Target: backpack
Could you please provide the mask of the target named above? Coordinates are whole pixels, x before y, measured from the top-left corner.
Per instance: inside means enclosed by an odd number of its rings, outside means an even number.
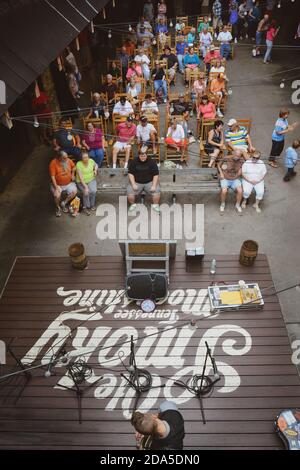
[[[238,19],[238,14],[237,10],[232,10],[230,14],[229,23],[233,25],[237,23]]]

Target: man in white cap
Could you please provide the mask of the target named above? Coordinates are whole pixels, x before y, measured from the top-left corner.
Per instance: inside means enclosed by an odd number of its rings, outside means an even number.
[[[249,153],[253,153],[255,149],[252,144],[251,139],[246,128],[238,125],[236,119],[230,119],[228,122],[228,129],[225,133],[225,139],[228,147],[230,151],[240,150],[245,160],[249,159]]]
[[[206,66],[207,72],[208,74],[210,71],[211,65],[211,61],[215,59],[221,58],[219,50],[216,49],[214,45],[211,45],[204,58],[204,62]]]

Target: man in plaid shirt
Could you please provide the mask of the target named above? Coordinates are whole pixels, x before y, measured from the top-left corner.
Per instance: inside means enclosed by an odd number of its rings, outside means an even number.
[[[215,0],[212,6],[213,20],[213,29],[215,30],[222,25],[222,21],[221,17],[222,13],[222,6],[220,0]]]

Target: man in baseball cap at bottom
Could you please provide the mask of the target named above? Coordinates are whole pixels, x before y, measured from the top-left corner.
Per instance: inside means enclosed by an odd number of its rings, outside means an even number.
[[[129,182],[127,189],[127,196],[129,205],[129,212],[135,211],[136,207],[136,197],[144,191],[147,194],[151,196],[152,200],[152,209],[159,214],[160,212],[160,208],[159,203],[160,199],[159,170],[156,162],[149,157],[145,151],[145,149],[142,150],[134,160],[130,161],[128,170]]]

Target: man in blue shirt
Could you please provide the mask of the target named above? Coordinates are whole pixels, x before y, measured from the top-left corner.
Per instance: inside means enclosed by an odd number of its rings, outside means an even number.
[[[176,47],[176,52],[179,65],[179,69],[180,73],[184,74],[184,66],[183,61],[185,54],[186,51],[188,47],[188,43],[185,40],[184,36],[180,36],[179,38],[178,36],[178,41]]]
[[[279,113],[279,117],[276,122],[272,135],[272,146],[268,162],[271,167],[276,168],[279,166],[276,162],[276,158],[280,156],[284,148],[285,139],[285,135],[290,132],[294,130],[297,125],[296,122],[290,125],[289,125],[288,121],[289,111],[287,108],[282,108]]]
[[[292,144],[292,146],[288,147],[285,154],[285,167],[287,168],[287,172],[283,179],[284,182],[290,181],[291,177],[295,176],[297,174],[294,170],[295,165],[297,164],[298,156],[296,149],[300,148],[300,141],[298,140],[294,140]]]

